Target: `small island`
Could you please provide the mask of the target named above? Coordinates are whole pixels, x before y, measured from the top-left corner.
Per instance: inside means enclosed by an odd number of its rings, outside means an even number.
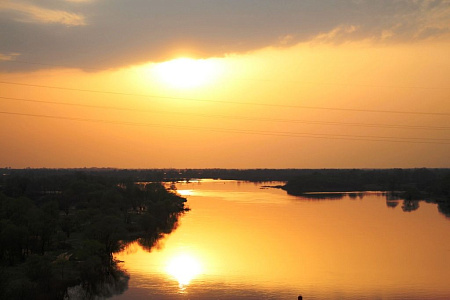
[[[334,169],[312,170],[305,170],[290,180],[281,188],[287,191],[289,195],[308,197],[312,197],[316,192],[316,198],[320,198],[325,193],[333,192],[335,196],[340,193],[351,192],[381,191],[386,192],[389,199],[402,199],[406,201],[425,201],[437,204],[439,211],[450,218],[450,169],[433,169],[421,168],[419,169]],[[331,197],[328,193],[327,197]]]

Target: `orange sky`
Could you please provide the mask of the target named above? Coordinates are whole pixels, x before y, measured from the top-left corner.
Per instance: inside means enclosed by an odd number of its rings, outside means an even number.
[[[405,5],[386,8],[362,0],[359,4],[343,1],[339,10],[334,11],[328,2],[286,1],[285,6],[263,1],[251,7],[248,1],[230,1],[227,12],[217,0],[202,7],[200,1],[191,1],[190,10],[182,10],[183,4],[165,4],[159,1],[136,2],[137,7],[123,12],[117,0],[109,8],[105,1],[66,1],[62,4],[50,1],[40,8],[26,0],[0,4],[1,33],[5,38],[0,47],[0,167],[108,167],[131,168],[335,168],[450,167],[450,66],[449,3],[444,1],[433,4],[429,1],[400,1]],[[123,23],[126,12],[137,18],[131,23]],[[137,30],[145,25],[148,30],[148,40]],[[302,19],[295,19],[295,8],[304,15]],[[308,9],[316,14],[317,20],[307,17]],[[361,18],[371,8],[374,16]],[[226,13],[235,23],[227,23]],[[117,37],[108,33],[117,30]]]

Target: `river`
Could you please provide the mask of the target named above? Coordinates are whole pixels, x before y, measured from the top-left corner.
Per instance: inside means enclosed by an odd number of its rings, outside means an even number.
[[[124,261],[121,265],[130,275],[129,286],[123,295],[114,296],[115,300],[138,299],[296,299],[300,294],[305,299],[450,299],[450,219],[439,212],[436,204],[421,202],[388,201],[383,193],[347,194],[341,197],[317,199],[291,196],[281,189],[266,188],[264,184],[233,181],[203,180],[198,182],[176,183],[177,192],[186,197],[191,210],[180,217],[178,228],[171,234],[164,237],[151,252],[146,252],[136,243],[131,245],[124,251],[115,255],[117,259]]]

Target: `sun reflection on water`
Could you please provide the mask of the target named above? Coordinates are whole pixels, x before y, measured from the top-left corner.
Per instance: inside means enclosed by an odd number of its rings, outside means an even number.
[[[171,259],[166,267],[166,272],[178,281],[180,289],[184,290],[187,285],[195,278],[202,273],[202,267],[198,259],[190,255],[186,254],[181,254],[176,256]]]
[[[194,195],[194,191],[191,189],[180,189],[182,190],[177,190],[177,193],[182,196],[190,196]]]

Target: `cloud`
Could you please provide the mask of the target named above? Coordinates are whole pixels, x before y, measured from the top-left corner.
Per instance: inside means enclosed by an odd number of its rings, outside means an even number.
[[[339,26],[326,33],[321,33],[316,36],[313,41],[317,43],[318,42],[324,43],[329,42],[346,40],[351,34],[357,32],[358,30],[357,26],[351,25],[342,25],[344,26]]]
[[[10,53],[4,54],[6,53],[0,53],[0,61],[14,61],[17,56],[19,56],[19,54],[17,53]]]
[[[23,3],[17,2],[8,2],[10,1],[0,3],[0,11],[7,11],[11,12],[16,16],[12,19],[17,22],[36,23],[57,23],[66,25],[71,26],[78,26],[86,24],[83,16],[65,11],[61,10],[48,9],[36,6],[32,4]]]
[[[96,1],[94,0],[64,0],[67,2],[71,2],[80,3],[89,2]]]
[[[9,14],[5,13],[5,5],[0,6],[0,34],[4,42],[0,45],[0,53],[21,53],[21,61],[26,61],[85,69],[104,69],[169,59],[178,53],[186,53],[200,57],[222,56],[233,53],[243,53],[270,46],[287,47],[303,42],[338,43],[349,41],[369,40],[375,43],[411,43],[426,39],[448,39],[450,31],[450,0],[444,0],[277,0],[135,0],[131,1],[113,0],[97,0],[93,1],[71,0],[62,1],[42,0],[39,7],[26,2],[16,6],[8,2]],[[0,63],[0,69],[19,70],[38,68],[37,64]]]

